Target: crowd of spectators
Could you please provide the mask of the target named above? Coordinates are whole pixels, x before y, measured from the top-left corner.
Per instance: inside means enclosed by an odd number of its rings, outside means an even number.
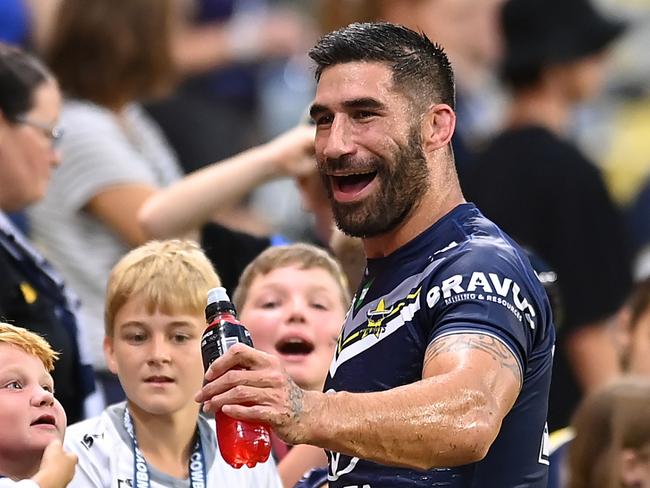
[[[104,360],[105,293],[110,271],[128,251],[152,239],[191,238],[200,244],[228,290],[236,290],[242,271],[266,249],[298,239],[326,249],[339,260],[346,277],[339,282],[346,306],[361,279],[365,263],[359,240],[338,233],[313,160],[313,131],[304,114],[316,88],[305,52],[322,33],[359,21],[387,20],[419,30],[446,49],[455,70],[458,120],[452,145],[463,193],[533,256],[541,275],[555,283],[554,311],[557,337],[548,421],[552,431],[568,425],[582,397],[600,389],[627,369],[616,346],[616,327],[627,318],[626,304],[635,283],[650,275],[650,153],[643,150],[643,141],[630,140],[633,122],[645,127],[650,90],[650,66],[629,61],[650,31],[650,8],[633,3],[579,0],[317,0],[308,2],[263,0],[3,0],[0,4],[0,265],[7,277],[0,286],[0,321],[21,324],[43,335],[61,355],[52,376],[70,424],[99,412],[102,406],[124,399],[124,391]],[[644,388],[625,383],[582,407],[576,421],[580,432],[590,417],[610,414],[593,406]],[[637,181],[621,190],[621,170],[613,166],[625,136],[625,155],[634,147]],[[273,266],[265,271],[246,270],[244,285],[254,291],[261,278],[277,273]],[[279,266],[292,270],[285,279],[297,287],[300,259]],[[338,280],[339,265],[325,260],[314,267]],[[256,327],[249,296],[242,297],[243,317]],[[298,479],[288,463],[280,473],[290,487]],[[305,388],[322,388],[322,382],[312,380]]]

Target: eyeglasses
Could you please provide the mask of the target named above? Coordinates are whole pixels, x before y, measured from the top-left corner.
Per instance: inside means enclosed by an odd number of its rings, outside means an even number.
[[[32,127],[42,132],[44,136],[48,138],[52,143],[55,147],[62,137],[64,132],[62,128],[58,126],[53,127],[43,123],[36,121],[30,119],[24,116],[17,116],[14,120],[18,123]]]

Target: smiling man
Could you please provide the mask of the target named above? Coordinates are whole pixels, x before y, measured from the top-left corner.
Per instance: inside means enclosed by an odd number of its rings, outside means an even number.
[[[544,290],[521,249],[461,195],[450,144],[455,125],[453,72],[443,50],[424,36],[396,24],[354,24],[323,37],[309,54],[317,65],[318,90],[310,113],[316,124],[316,156],[338,226],[347,234],[362,237],[368,261],[366,272],[343,325],[323,393],[302,391],[294,384],[273,357],[238,344],[213,364],[205,376],[208,382],[197,397],[209,411],[222,410],[233,417],[266,421],[288,442],[314,444],[328,450],[330,488],[427,487],[435,485],[454,487],[546,487],[547,466],[545,426],[554,337],[550,306]]]

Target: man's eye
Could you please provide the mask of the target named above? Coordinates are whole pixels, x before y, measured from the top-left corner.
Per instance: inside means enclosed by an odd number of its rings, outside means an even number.
[[[52,386],[48,385],[43,385],[42,388],[50,393],[54,394],[54,388]]]
[[[319,126],[327,125],[331,125],[331,124],[333,120],[333,116],[328,114],[329,115],[323,115],[315,118],[314,120],[316,125]]]
[[[274,301],[266,301],[261,304],[261,308],[266,309],[272,309],[277,307],[278,306],[278,302]]]
[[[312,303],[312,307],[321,310],[328,310],[328,308],[325,304],[321,303]]]
[[[356,113],[356,118],[361,119],[369,118],[374,116],[377,115],[373,112],[367,111],[360,111]]]

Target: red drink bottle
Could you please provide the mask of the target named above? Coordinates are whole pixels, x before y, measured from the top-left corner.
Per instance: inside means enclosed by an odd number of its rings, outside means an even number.
[[[265,462],[269,457],[271,450],[270,432],[268,426],[258,423],[245,422],[231,418],[220,411],[215,414],[216,422],[216,431],[219,449],[224,460],[233,467],[238,468],[244,465],[251,467],[255,466],[258,462]],[[235,309],[223,287],[219,287],[209,290],[207,304],[205,312],[208,325],[202,336],[201,345],[203,363],[205,371],[212,362],[223,354],[230,347],[239,342],[254,347],[248,330],[237,320]]]

